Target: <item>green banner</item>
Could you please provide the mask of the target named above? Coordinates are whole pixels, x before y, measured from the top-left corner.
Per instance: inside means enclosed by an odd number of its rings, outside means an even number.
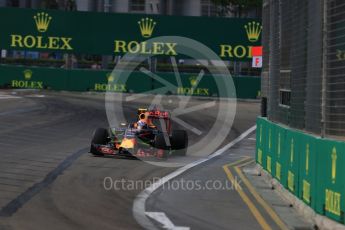
[[[81,70],[69,70],[52,68],[30,67],[16,66],[0,65],[0,87],[17,88],[62,90],[73,91],[119,92],[130,93],[151,93],[192,96],[217,97],[228,97],[248,99],[255,99],[260,89],[260,77],[234,77],[231,79],[235,82],[236,92],[227,92],[226,96],[221,94],[216,83],[215,78],[224,79],[228,76],[214,76],[205,74],[197,85],[197,74],[180,74],[182,85],[175,87],[171,87],[171,91],[167,92],[165,87],[159,82],[147,75],[141,72],[128,72],[129,76],[125,82],[119,81],[118,76],[114,73],[107,71]],[[169,82],[173,85],[178,86],[174,73],[155,73],[163,80]]]
[[[91,54],[123,55],[127,53],[136,54],[150,54],[164,56],[178,56],[179,43],[173,39],[152,42],[144,42],[149,39],[164,36],[180,36],[196,40],[207,46],[223,59],[248,61],[251,57],[251,46],[260,46],[262,25],[258,19],[222,18],[172,16],[129,14],[100,13],[86,12],[69,12],[50,10],[40,10],[12,8],[0,8],[0,48],[4,49],[64,52]]]
[[[285,143],[286,137],[286,133],[285,129],[281,128],[280,126],[276,126],[275,138],[276,140],[274,148],[275,148],[275,166],[274,164],[275,172],[274,177],[278,180],[282,182],[287,181],[286,165],[285,164],[287,156],[286,148]]]
[[[318,202],[316,207],[318,212],[340,222],[345,223],[344,217],[345,205],[345,182],[344,178],[345,174],[345,167],[343,167],[345,163],[345,144],[344,142],[328,140],[326,139],[319,147],[320,153],[318,157],[317,174],[318,183],[317,198]]]
[[[314,208],[316,207],[316,184],[319,183],[316,179],[316,175],[318,168],[318,163],[317,158],[319,154],[317,150],[318,146],[317,145],[320,141],[319,139],[309,135],[300,135],[301,142],[299,146],[298,155],[299,159],[299,181],[298,179],[299,187],[299,196],[301,200],[310,206]]]
[[[345,179],[344,181],[345,168],[341,166],[345,165],[345,142],[321,138],[314,136],[271,122],[264,118],[257,118],[257,150],[256,159],[259,164],[282,184],[287,189],[297,197],[312,208],[318,213],[344,224],[345,220],[344,212],[345,208]],[[260,154],[262,149],[266,149],[267,154]],[[276,165],[275,169],[273,166],[274,162]],[[264,137],[267,137],[264,142]]]
[[[257,127],[256,132],[256,162],[262,166],[263,164],[263,155],[264,151],[263,149],[266,145],[264,142],[263,138],[264,120],[262,119],[257,118],[256,123]]]

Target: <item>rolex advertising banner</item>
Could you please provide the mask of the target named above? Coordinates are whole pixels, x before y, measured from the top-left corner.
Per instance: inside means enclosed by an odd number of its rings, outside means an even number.
[[[326,139],[318,147],[320,153],[317,160],[318,163],[317,168],[317,181],[319,189],[317,189],[316,200],[316,211],[342,223],[345,223],[345,198],[344,200],[345,192],[345,182],[344,178],[345,172],[345,167],[343,167],[345,160],[345,142]]]
[[[175,56],[179,55],[178,51],[179,43],[173,39],[168,40],[164,39],[150,42],[149,39],[164,36],[177,36],[190,38],[202,43],[211,49],[222,59],[229,60],[247,61],[252,57],[251,46],[260,46],[262,26],[259,20],[255,19],[223,18],[197,17],[167,16],[154,15],[99,13],[87,12],[67,12],[51,10],[41,10],[10,8],[0,8],[0,49],[6,49],[36,51],[49,51],[53,52],[113,55],[135,54],[167,56]]]
[[[345,164],[345,142],[322,138],[299,131],[290,128],[270,121],[265,118],[258,117],[257,122],[257,149],[256,160],[263,168],[280,182],[285,188],[318,213],[341,223],[345,224],[345,182],[344,178],[345,172],[345,167],[341,167]],[[263,159],[265,155],[259,153],[264,149],[269,149],[271,144],[273,148],[278,150],[275,160],[279,165],[274,172],[273,161],[271,162],[269,153],[266,156],[266,160]],[[275,144],[274,137],[270,143],[270,136],[273,137],[273,133],[278,138]],[[261,142],[261,137],[262,139],[266,136],[266,140]],[[277,176],[277,172],[280,172],[280,176]],[[277,131],[272,133],[273,128]]]
[[[266,167],[264,165],[265,162],[264,159],[266,159],[266,146],[267,148],[266,139],[266,131],[268,124],[268,123],[265,119],[257,118],[256,122],[257,126],[256,137],[256,162],[262,166],[262,167]]]
[[[212,75],[206,74],[195,88],[198,75],[190,73],[181,73],[181,81],[182,85],[178,87],[172,87],[169,92],[157,90],[163,88],[159,82],[140,72],[134,71],[130,73],[126,82],[117,82],[118,75],[109,71],[92,71],[85,69],[79,69],[69,70],[53,68],[18,66],[0,65],[0,70],[1,74],[0,81],[0,88],[33,89],[48,89],[57,90],[80,91],[110,92],[133,93],[141,93],[148,92],[152,90],[159,94],[164,94],[213,97],[225,97],[220,93]],[[255,99],[260,88],[260,77],[250,77],[242,76],[240,77],[232,77],[236,88],[237,95],[233,94],[226,94],[227,97],[234,97],[246,99]],[[176,84],[174,75],[171,73],[160,73],[160,77],[165,81]],[[227,77],[220,75],[216,77],[222,78]]]

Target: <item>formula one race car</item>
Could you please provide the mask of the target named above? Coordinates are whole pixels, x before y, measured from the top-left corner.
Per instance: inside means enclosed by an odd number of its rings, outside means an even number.
[[[155,109],[138,109],[138,120],[129,124],[122,124],[122,127],[118,128],[108,128],[110,129],[100,128],[96,129],[92,138],[90,151],[93,155],[100,156],[110,155],[117,156],[133,157],[137,158],[148,157],[166,158],[171,155],[178,155],[182,156],[186,155],[186,151],[188,146],[188,138],[186,130],[171,130],[171,121],[169,112]]]

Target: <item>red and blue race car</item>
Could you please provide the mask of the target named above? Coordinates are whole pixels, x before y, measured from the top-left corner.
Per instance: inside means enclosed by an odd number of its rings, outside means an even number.
[[[146,109],[138,109],[138,120],[127,125],[123,124],[121,128],[99,128],[95,130],[91,143],[90,151],[93,155],[100,156],[120,156],[141,158],[142,157],[149,157],[166,158],[171,155],[178,155],[182,156],[186,155],[188,144],[188,136],[186,130],[172,130],[172,125],[169,111],[152,110]]]

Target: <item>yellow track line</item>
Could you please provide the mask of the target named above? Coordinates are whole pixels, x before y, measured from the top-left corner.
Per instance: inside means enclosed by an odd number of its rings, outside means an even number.
[[[251,201],[247,195],[245,194],[240,185],[236,185],[238,186],[235,186],[235,189],[238,193],[242,199],[246,204],[258,222],[262,228],[264,230],[271,230],[271,228],[260,213],[255,206]],[[248,159],[249,158],[247,158],[228,165],[224,165],[223,168],[229,180],[234,184],[236,183],[234,178],[229,168],[227,168],[231,165],[234,165],[244,161]]]
[[[236,172],[244,183],[248,189],[258,202],[265,210],[279,227],[283,230],[287,230],[289,229],[276,213],[263,199],[256,191],[254,187],[252,185],[244,175],[241,170],[240,167],[242,167],[248,164],[253,162],[254,161],[250,161],[243,164],[234,166],[234,168]]]
[[[245,162],[241,164],[237,164],[233,166],[235,167],[242,168],[244,166],[254,162],[256,160],[252,159],[249,161]]]
[[[248,156],[247,156],[243,157],[243,158],[232,163],[227,164],[222,167],[226,166],[227,167],[237,165],[251,158]]]

